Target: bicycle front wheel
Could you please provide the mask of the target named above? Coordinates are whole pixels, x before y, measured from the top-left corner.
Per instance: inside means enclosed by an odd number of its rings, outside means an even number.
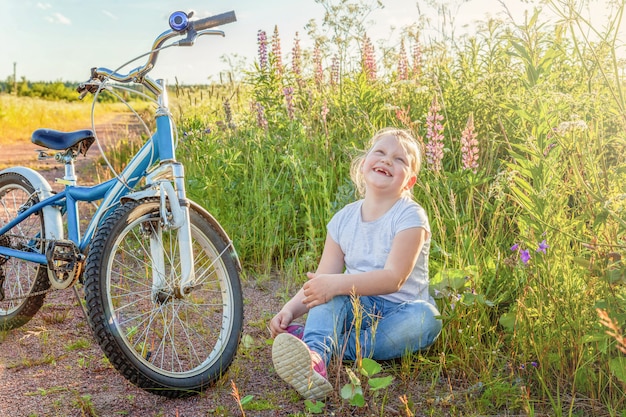
[[[85,291],[90,324],[98,342],[111,363],[126,378],[139,387],[155,394],[173,398],[197,394],[222,376],[231,363],[236,353],[243,324],[243,301],[239,275],[228,244],[203,215],[190,207],[190,221],[196,279],[190,294],[182,295],[178,289],[180,281],[180,260],[176,232],[162,228],[159,200],[147,199],[139,202],[133,201],[120,206],[100,227],[90,247],[85,273]],[[155,252],[161,252],[163,262],[155,261]]]
[[[0,330],[10,330],[26,324],[37,312],[41,307],[45,298],[45,292],[50,286],[46,267],[35,263],[15,258],[0,258]],[[16,173],[8,173],[0,175],[0,225],[5,225],[16,217],[23,210],[31,206],[39,201],[32,184],[23,176]],[[44,222],[42,212],[36,212],[31,215],[0,237],[0,245],[22,251],[43,253]]]

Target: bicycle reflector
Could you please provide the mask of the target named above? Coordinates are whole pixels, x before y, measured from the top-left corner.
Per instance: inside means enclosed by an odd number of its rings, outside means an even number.
[[[177,12],[172,13],[169,19],[169,24],[172,29],[179,32],[187,29],[189,25],[189,18],[185,12],[179,11],[175,11]]]

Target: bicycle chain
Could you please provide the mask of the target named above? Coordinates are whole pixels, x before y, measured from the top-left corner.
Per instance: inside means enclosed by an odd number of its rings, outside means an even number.
[[[38,296],[54,291],[55,289],[53,286],[45,290],[38,291],[29,293],[25,295],[7,298],[4,297],[4,283],[6,278],[4,274],[4,270],[1,268],[6,261],[6,258],[1,258],[4,260],[0,260],[0,294],[1,296],[0,303],[9,302],[15,301]],[[26,239],[26,237],[22,235],[18,235],[6,233],[0,238],[9,238],[13,237],[19,239]],[[27,238],[30,240],[39,241],[44,243],[48,240],[41,238]]]

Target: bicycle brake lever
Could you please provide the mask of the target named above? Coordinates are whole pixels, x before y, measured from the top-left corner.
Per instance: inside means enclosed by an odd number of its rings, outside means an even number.
[[[219,35],[225,38],[225,32],[220,30],[205,30],[198,32],[189,30],[186,38],[173,43],[178,46],[192,46],[197,38],[198,37],[204,35]]]

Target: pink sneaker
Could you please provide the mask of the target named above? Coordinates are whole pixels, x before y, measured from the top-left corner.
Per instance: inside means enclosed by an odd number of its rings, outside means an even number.
[[[303,325],[299,323],[291,323],[286,329],[287,333],[294,335],[296,337],[301,340],[303,339],[304,329],[304,325]]]
[[[275,337],[272,349],[272,358],[276,372],[279,376],[305,398],[310,399],[317,399],[326,397],[333,390],[332,386],[326,378],[326,367],[320,356],[316,352],[311,352],[306,344],[295,336],[288,333],[282,333]]]

